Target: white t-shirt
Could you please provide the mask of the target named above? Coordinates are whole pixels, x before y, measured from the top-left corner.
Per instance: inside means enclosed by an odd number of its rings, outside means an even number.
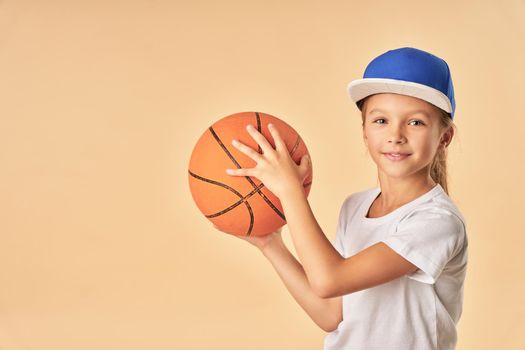
[[[438,183],[433,189],[382,217],[374,218],[366,217],[372,203],[381,191],[379,187],[352,194],[346,198],[341,208],[336,236],[332,244],[343,257],[347,258],[376,243],[383,242],[419,268],[415,272],[378,286],[343,296],[343,319],[336,330],[326,335],[324,342],[324,350],[399,350],[454,349],[457,341],[456,325],[461,315],[463,298],[463,286],[466,273],[468,244],[464,217]]]

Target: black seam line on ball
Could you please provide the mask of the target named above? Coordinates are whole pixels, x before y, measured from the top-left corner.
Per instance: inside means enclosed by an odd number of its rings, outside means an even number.
[[[189,170],[189,174],[197,179],[213,184],[220,186],[229,190],[238,196],[241,199],[230,206],[231,207],[226,208],[219,212],[212,214],[204,215],[208,218],[219,216],[233,209],[244,202],[249,204],[246,200],[253,196],[258,190],[264,187],[264,184],[262,183],[255,189],[243,197],[239,192],[225,184],[209,179],[205,178],[194,173]]]
[[[207,215],[205,216],[209,218],[219,216],[233,209],[244,202],[244,203],[248,203],[247,200],[255,194],[260,188],[264,187],[264,184],[262,184],[257,188],[255,189],[244,197],[239,197],[241,198],[240,200],[229,207],[222,210],[222,211],[212,214]]]
[[[249,176],[243,176],[247,179],[254,189],[257,189],[257,192],[264,200],[282,219],[286,221],[284,214],[277,208],[275,206],[266,196],[261,190],[256,188],[258,187]],[[237,167],[237,168],[241,168],[240,164],[237,162],[233,156],[228,150],[215,132],[213,128],[209,126],[209,129],[213,136],[219,144],[220,146],[223,150]]]
[[[210,218],[214,217],[219,216],[231,210],[242,203],[244,203],[249,211],[250,219],[250,226],[248,231],[247,236],[251,235],[251,232],[253,228],[254,222],[254,217],[252,209],[248,202],[243,199],[248,198],[248,196],[244,197],[237,191],[233,188],[223,183],[218,182],[210,179],[205,178],[194,173],[190,171],[188,171],[191,176],[199,180],[207,182],[224,188],[230,191],[242,199],[233,205],[228,208],[221,211],[215,214],[205,215],[205,217]],[[251,196],[256,191],[254,190],[248,195]],[[260,187],[264,186],[262,183]]]
[[[203,177],[189,171],[190,175],[200,180],[213,184],[223,187],[231,191],[237,195],[241,199],[228,207],[219,212],[212,214],[204,215],[208,218],[219,216],[228,212],[244,202],[248,204],[247,200],[253,196],[261,188],[265,187],[262,182],[259,186],[243,197],[239,192],[225,184],[209,179]],[[308,187],[313,182],[310,182],[303,185],[304,188]]]

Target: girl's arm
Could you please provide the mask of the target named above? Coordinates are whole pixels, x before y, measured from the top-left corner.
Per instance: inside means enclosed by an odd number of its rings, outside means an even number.
[[[258,164],[253,168],[228,169],[226,173],[236,176],[255,176],[273,193],[280,199],[293,242],[307,278],[314,292],[321,298],[329,298],[351,293],[385,283],[417,270],[417,267],[383,243],[376,244],[349,258],[343,258],[331,244],[320,228],[311,210],[304,191],[303,184],[309,172],[310,164],[308,157],[302,156],[300,166],[292,159],[284,141],[280,136],[277,129],[269,124],[268,127],[275,143],[275,149],[262,134],[251,125],[247,127],[248,132],[262,149],[262,154],[236,140],[232,142],[234,146],[254,160]]]
[[[336,329],[339,324],[342,320],[342,297],[327,298],[323,298],[317,295],[311,287],[304,270],[303,267],[291,253],[281,239],[275,239],[261,250],[264,256],[269,260],[290,293],[298,303],[318,326],[326,332],[330,332]]]
[[[302,186],[291,186],[280,198],[285,214],[290,234],[300,260],[315,293],[323,298],[330,298],[355,292],[385,283],[417,270],[417,267],[383,243],[378,243],[362,251],[355,255],[345,259],[337,252],[320,228],[311,210]]]

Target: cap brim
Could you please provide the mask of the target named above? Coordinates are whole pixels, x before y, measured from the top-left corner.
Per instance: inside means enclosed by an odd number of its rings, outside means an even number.
[[[447,96],[440,91],[431,87],[422,84],[411,82],[391,79],[369,78],[365,78],[352,81],[348,84],[348,91],[352,100],[356,102],[368,96],[379,93],[392,93],[406,95],[422,99],[444,110],[450,114],[452,110],[452,106]]]

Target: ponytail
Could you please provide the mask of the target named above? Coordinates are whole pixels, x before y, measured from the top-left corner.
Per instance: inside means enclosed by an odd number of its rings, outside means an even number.
[[[447,148],[440,145],[437,151],[431,164],[430,175],[435,182],[440,184],[446,193],[449,194],[448,189],[447,162]],[[441,132],[442,131],[450,127],[455,128],[455,124],[453,124],[450,114],[441,109],[436,107],[439,111]]]
[[[446,193],[448,194],[447,170],[446,157],[447,159],[447,152],[445,148],[440,147],[437,151],[435,156],[432,162],[430,170],[430,175],[433,180],[437,183],[439,183]]]

